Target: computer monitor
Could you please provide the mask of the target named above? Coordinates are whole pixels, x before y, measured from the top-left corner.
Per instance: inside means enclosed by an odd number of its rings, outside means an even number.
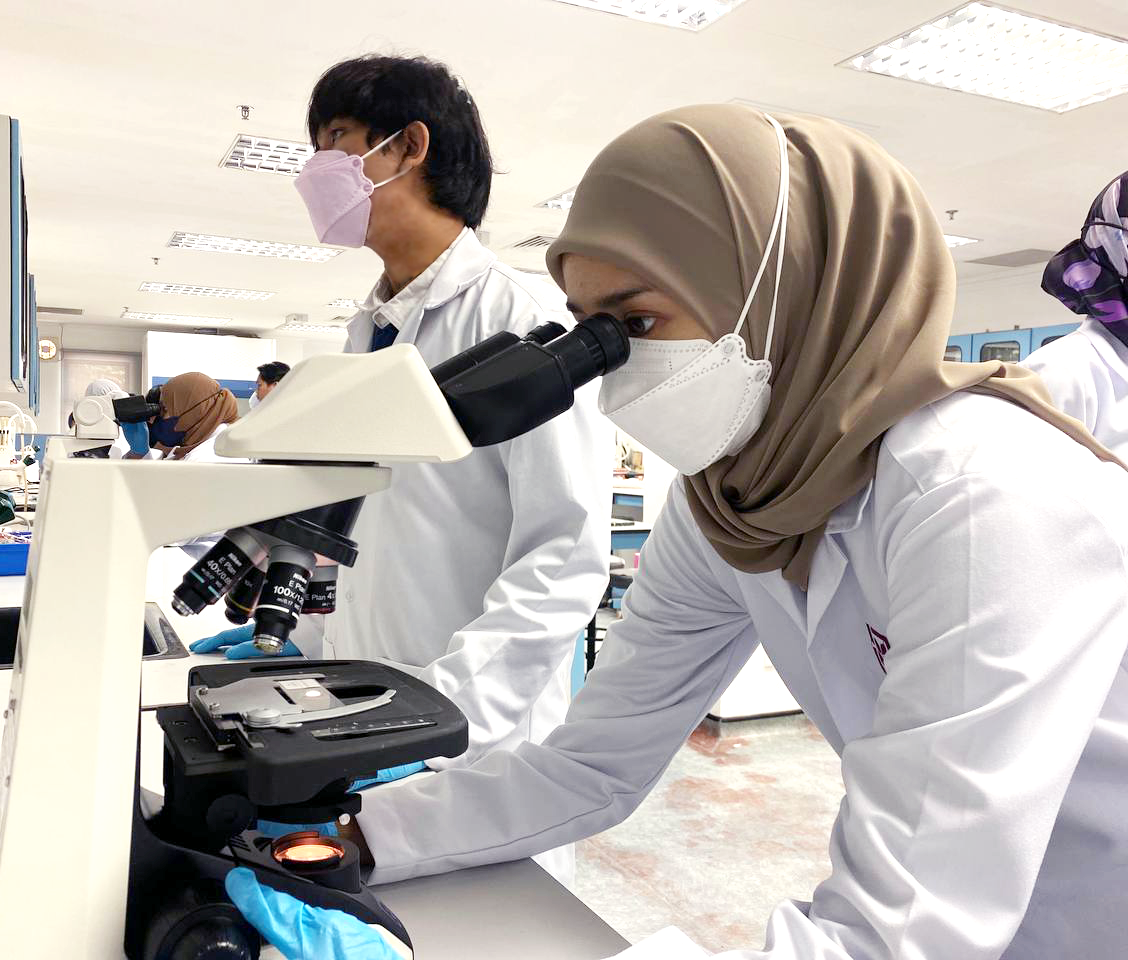
[[[641,522],[643,518],[642,498],[638,496],[625,497],[613,494],[612,512],[611,513],[612,519],[633,522]]]

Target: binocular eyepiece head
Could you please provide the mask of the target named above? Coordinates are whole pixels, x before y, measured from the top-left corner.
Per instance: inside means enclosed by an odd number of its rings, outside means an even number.
[[[137,396],[131,396],[113,400],[114,419],[119,423],[140,423],[159,416],[160,410],[159,404],[148,402],[145,397]]]

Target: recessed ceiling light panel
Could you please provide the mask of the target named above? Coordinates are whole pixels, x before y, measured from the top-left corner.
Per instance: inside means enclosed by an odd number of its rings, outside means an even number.
[[[972,238],[955,235],[943,234],[948,247],[952,248],[979,242],[979,238]]]
[[[865,72],[871,72],[1057,112],[1064,112],[1128,92],[1128,39],[1107,36],[985,3],[973,2],[839,64]]]
[[[138,289],[142,292],[159,293],[253,301],[262,301],[274,296],[273,292],[243,289],[225,288],[185,284],[150,282],[143,282]]]
[[[704,28],[739,6],[745,0],[558,0],[561,2],[615,14],[646,22],[696,31]]]
[[[281,332],[320,333],[343,333],[346,328],[345,324],[316,323],[300,322],[286,322],[275,329]]]
[[[296,177],[306,162],[314,153],[312,146],[306,143],[246,135],[239,135],[218,164],[223,168],[265,172]]]
[[[327,306],[339,309],[358,309],[363,305],[363,301],[345,298],[336,298],[328,303]]]
[[[230,323],[232,318],[220,317],[212,317],[163,313],[153,313],[127,310],[122,312],[121,318],[131,320],[155,323],[184,323],[202,326],[209,326]]]
[[[344,251],[336,248],[253,240],[175,231],[166,246],[215,252],[220,252],[313,262],[326,262]]]

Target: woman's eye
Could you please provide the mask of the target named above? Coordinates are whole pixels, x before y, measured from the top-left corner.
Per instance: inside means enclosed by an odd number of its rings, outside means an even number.
[[[650,332],[656,322],[656,318],[648,316],[634,316],[625,318],[625,323],[629,336],[636,337],[644,337]]]

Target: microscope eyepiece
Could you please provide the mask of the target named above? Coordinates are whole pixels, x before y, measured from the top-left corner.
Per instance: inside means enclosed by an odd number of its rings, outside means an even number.
[[[114,418],[119,424],[144,422],[160,415],[160,404],[148,402],[145,397],[137,396],[130,396],[112,400]]]
[[[567,333],[561,325],[549,322],[534,329],[525,339],[471,356],[476,347],[438,365],[431,371],[470,443],[476,447],[499,443],[530,431],[572,407],[575,391],[595,378],[621,366],[629,356],[630,346],[624,325],[606,313],[587,317]],[[499,334],[477,346],[485,347],[504,335]]]

